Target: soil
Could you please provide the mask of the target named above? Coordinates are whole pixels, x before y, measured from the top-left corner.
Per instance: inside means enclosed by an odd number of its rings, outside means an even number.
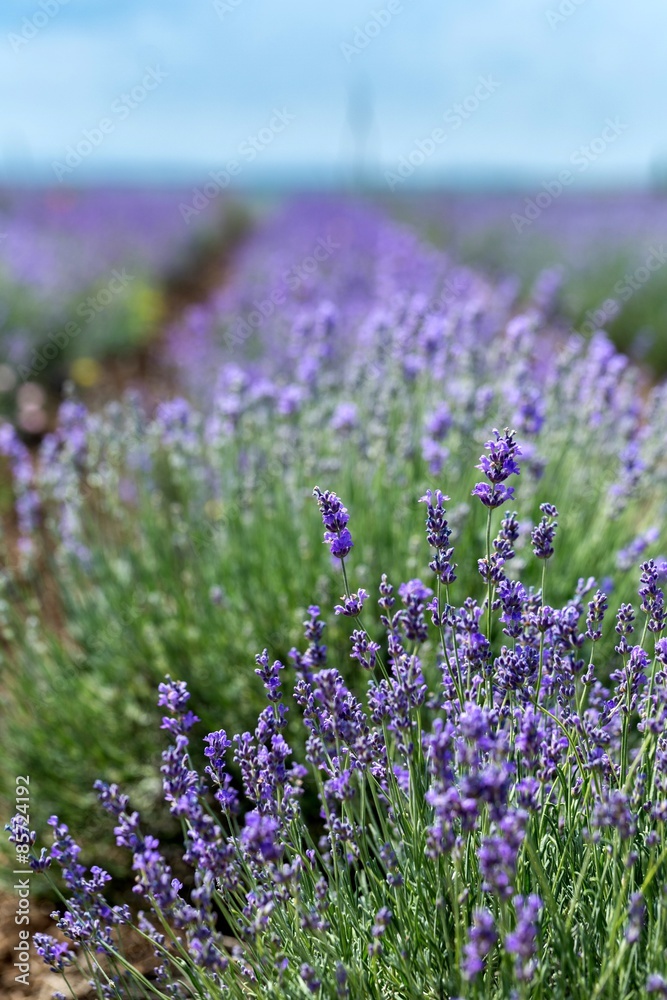
[[[0,894],[0,997],[4,1000],[49,1000],[55,991],[67,992],[62,977],[50,971],[31,947],[29,966],[29,985],[18,984],[15,979],[20,971],[13,966],[16,959],[14,950],[19,942],[19,927],[15,922],[17,896],[3,890]],[[36,932],[44,932],[60,936],[50,915],[53,905],[43,900],[38,902],[31,901],[29,930],[31,935]],[[87,983],[76,974],[72,974],[69,978],[77,997],[86,1000],[95,996]]]

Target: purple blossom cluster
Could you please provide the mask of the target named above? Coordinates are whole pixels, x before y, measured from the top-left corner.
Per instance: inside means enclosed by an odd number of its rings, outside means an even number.
[[[322,491],[316,486],[314,491],[326,530],[323,541],[329,545],[332,556],[342,560],[349,554],[354,544],[347,524],[349,520],[349,514],[333,491]],[[360,596],[357,601],[360,608],[363,600]],[[349,609],[342,613],[350,614]]]
[[[514,488],[502,485],[510,475],[519,475],[521,471],[516,459],[522,453],[515,440],[515,432],[507,430],[501,435],[499,431],[494,429],[495,440],[488,441],[485,446],[490,454],[481,456],[478,468],[482,471],[490,483],[477,483],[471,494],[477,496],[486,507],[493,509],[497,508],[512,500],[514,496]]]

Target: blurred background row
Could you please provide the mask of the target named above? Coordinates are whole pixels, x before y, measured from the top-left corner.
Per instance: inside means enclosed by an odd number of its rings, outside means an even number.
[[[280,218],[280,196],[224,193],[186,226],[181,216],[197,197],[190,189],[157,187],[15,188],[0,191],[0,413],[17,425],[28,440],[38,439],[49,429],[64,386],[71,384],[87,399],[105,401],[131,386],[153,395],[187,387],[193,341],[186,335],[192,324],[192,307],[225,296],[230,266],[242,252],[246,240],[267,217]],[[667,199],[649,191],[581,192],[556,200],[533,223],[525,196],[513,193],[411,192],[391,197],[377,190],[364,193],[397,221],[408,225],[459,263],[476,267],[493,279],[514,286],[518,302],[545,308],[563,336],[574,330],[586,336],[604,328],[620,348],[656,376],[667,371],[667,245],[662,242],[667,226]],[[363,233],[351,225],[342,236],[343,253],[356,254],[362,249]],[[295,267],[312,252],[310,232],[294,243]],[[181,329],[186,340],[180,355],[167,349],[174,330]],[[287,294],[298,302],[303,292],[295,272],[295,287]],[[361,191],[338,198],[341,204],[359,202]],[[318,198],[312,194],[304,201],[312,205]],[[252,351],[254,337],[242,349]]]
[[[147,392],[179,385],[179,358],[162,349],[187,308],[221,294],[231,262],[262,217],[302,192],[370,199],[458,261],[517,285],[518,302],[552,302],[560,326],[587,335],[604,327],[621,348],[655,374],[667,370],[666,309],[667,136],[664,127],[664,61],[661,46],[667,27],[667,9],[655,0],[633,9],[617,0],[480,0],[473,13],[465,1],[347,0],[316,12],[303,0],[288,0],[277,13],[268,0],[199,0],[185,8],[174,0],[7,0],[0,12],[0,85],[6,95],[0,127],[0,413],[14,422],[29,441],[47,431],[66,383],[104,400],[137,381]],[[344,237],[350,250],[359,242],[352,230]],[[295,246],[296,262],[309,250]]]

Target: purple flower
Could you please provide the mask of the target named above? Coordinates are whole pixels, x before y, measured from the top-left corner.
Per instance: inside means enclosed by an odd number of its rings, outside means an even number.
[[[537,924],[542,910],[542,903],[538,895],[532,894],[526,898],[520,895],[515,896],[513,900],[517,919],[516,926],[513,932],[508,933],[505,938],[505,948],[508,953],[516,956],[515,963],[515,969],[517,977],[520,981],[528,982],[533,977],[535,970],[535,964],[533,960],[536,953]]]
[[[377,913],[371,931],[372,939],[368,946],[368,952],[371,957],[382,955],[382,949],[381,940],[385,933],[387,928],[393,917],[392,911],[386,907],[382,907]]]
[[[500,581],[497,592],[502,608],[500,619],[504,626],[503,633],[512,638],[518,638],[523,630],[523,617],[524,603],[527,596],[525,588],[519,581],[513,581],[505,578]]]
[[[266,692],[268,701],[272,703],[278,703],[281,699],[280,672],[284,669],[284,665],[280,661],[276,660],[272,665],[269,664],[268,651],[265,649],[262,654],[257,654],[255,658],[258,666],[255,672],[262,679]]]
[[[331,419],[331,426],[334,431],[339,432],[346,432],[355,428],[358,423],[358,411],[357,407],[354,403],[344,402],[338,405]]]
[[[17,853],[27,853],[27,848],[35,844],[36,836],[36,832],[30,830],[25,816],[16,813],[4,828],[9,832],[8,841],[14,844],[20,845],[26,849]]]
[[[221,730],[209,734],[204,738],[204,742],[209,745],[204,749],[204,755],[209,759],[209,763],[208,767],[211,772],[216,772],[225,767],[225,758],[227,749],[232,746],[232,742],[227,737],[225,730]]]
[[[633,812],[626,792],[621,789],[613,789],[607,793],[595,806],[592,820],[592,824],[595,829],[601,829],[605,827],[610,827],[616,830],[622,840],[629,840],[636,832],[636,818]]]
[[[316,486],[313,491],[313,495],[317,498],[318,505],[321,513],[323,524],[326,529],[324,536],[324,542],[329,544],[331,553],[336,558],[343,559],[348,555],[354,544],[350,533],[346,526],[349,520],[348,512],[334,492],[330,491],[322,491]]]
[[[303,963],[300,968],[300,974],[310,993],[316,993],[320,990],[321,982],[316,972],[309,964]]]
[[[456,579],[456,564],[452,562],[453,548],[449,544],[451,530],[445,517],[446,510],[444,503],[450,499],[439,490],[434,492],[429,489],[419,501],[427,504],[426,532],[428,544],[436,550],[434,559],[429,563],[429,567],[445,585],[453,583]]]
[[[358,593],[354,593],[345,598],[344,606],[336,605],[334,609],[336,615],[342,615],[355,618],[360,615],[364,604],[369,595],[365,590],[360,588]]]
[[[313,681],[313,669],[318,669],[326,665],[327,647],[321,642],[325,626],[325,622],[319,619],[320,609],[317,605],[311,605],[308,609],[309,618],[304,623],[304,635],[309,644],[306,652],[302,654],[295,648],[291,649],[289,655],[299,676],[303,677],[309,684]]]
[[[424,642],[428,636],[428,632],[424,617],[425,603],[433,595],[433,591],[427,587],[418,578],[399,585],[399,593],[405,606],[405,610],[401,612],[401,621],[405,630],[405,634],[408,640],[418,642]]]
[[[642,572],[638,594],[642,600],[641,608],[648,617],[647,627],[650,632],[657,633],[661,632],[667,623],[667,612],[665,605],[663,592],[658,585],[660,574],[656,562],[651,559],[641,565]]]
[[[606,594],[598,589],[595,594],[592,601],[588,602],[588,612],[586,622],[587,625],[586,634],[591,641],[596,642],[602,637],[602,631],[599,627],[603,620],[605,612],[608,608],[608,602]]]
[[[519,524],[516,512],[511,512],[507,511],[502,521],[499,532],[493,543],[494,550],[503,561],[506,562],[514,558],[515,553],[513,547],[519,536],[520,531]]]
[[[66,942],[59,942],[50,935],[42,933],[35,933],[33,936],[33,944],[37,953],[49,967],[53,972],[62,972],[65,968],[73,963],[75,959],[75,953],[71,950]]]
[[[644,649],[640,646],[633,646],[624,651],[629,652],[629,656],[623,666],[610,674],[610,679],[618,682],[613,703],[619,707],[620,711],[624,714],[633,712],[637,706],[640,689],[647,683],[647,676],[650,666],[650,658]]]
[[[616,617],[616,621],[615,630],[621,637],[618,644],[615,648],[617,653],[622,656],[628,654],[630,647],[626,637],[634,633],[635,614],[634,609],[631,604],[621,604]]]
[[[346,970],[342,963],[338,962],[336,966],[336,971],[335,975],[336,979],[336,993],[338,1000],[346,1000],[349,996],[349,989],[347,985],[348,975]]]
[[[639,535],[625,548],[618,551],[616,561],[618,569],[623,570],[628,570],[638,562],[639,558],[647,548],[655,543],[660,536],[659,528],[654,527]]]
[[[531,530],[531,539],[533,547],[533,551],[537,558],[548,560],[554,553],[553,542],[558,524],[557,520],[558,512],[556,508],[552,505],[547,503],[540,504],[540,509],[543,515],[539,524]]]
[[[279,821],[275,817],[261,814],[255,810],[247,814],[245,818],[245,824],[241,834],[241,843],[244,849],[253,857],[265,862],[279,860],[285,848],[278,842],[277,837],[280,827]]]
[[[480,469],[492,484],[498,484],[503,482],[511,475],[520,475],[520,468],[515,458],[522,453],[514,438],[516,432],[505,429],[502,436],[498,430],[494,429],[495,440],[488,441],[485,445],[490,454],[480,456],[480,464],[475,467]]]
[[[646,982],[646,992],[650,994],[656,994],[663,1000],[667,1000],[667,980],[661,975],[657,973],[649,975]]]
[[[468,941],[464,947],[464,959],[462,965],[462,971],[465,978],[471,982],[483,971],[485,959],[493,948],[498,938],[493,916],[486,908],[479,908],[474,911],[472,928],[470,928]]]
[[[218,787],[215,796],[225,813],[236,812],[238,805],[238,794],[232,786],[232,777],[226,770],[226,751],[233,745],[224,730],[220,730],[207,735],[203,740],[207,745],[204,750],[204,754],[208,759],[208,763],[205,768],[205,773],[210,776]]]
[[[496,552],[492,552],[490,559],[486,556],[478,559],[478,570],[482,578],[485,583],[491,582],[494,587],[498,587],[505,578],[504,565],[504,559]]]
[[[425,429],[428,434],[437,441],[441,440],[445,437],[452,425],[452,417],[450,409],[446,403],[440,403],[433,412],[426,417],[425,424]]]
[[[484,838],[478,853],[480,869],[483,879],[483,889],[506,900],[511,897],[518,853],[523,841],[527,813],[520,811],[513,813],[508,812],[498,825],[498,832]]]
[[[655,649],[657,658],[663,666],[667,666],[667,638],[662,638],[656,642]]]
[[[514,499],[514,488],[501,485],[497,485],[491,486],[486,483],[477,483],[473,489],[471,495],[478,497],[485,506],[491,509],[495,509]]]
[[[625,935],[626,939],[629,944],[634,944],[639,940],[644,925],[646,914],[646,907],[644,897],[641,891],[633,894],[630,899],[630,904],[628,910],[628,926]]]
[[[393,917],[392,911],[387,907],[382,907],[376,914],[374,923],[371,932],[372,936],[376,938],[383,936],[387,928]]]
[[[521,454],[521,450],[514,439],[515,432],[506,429],[502,435],[498,430],[494,429],[495,440],[488,441],[485,446],[490,454],[480,456],[480,464],[476,467],[483,471],[490,483],[477,483],[472,491],[472,496],[477,496],[486,507],[494,509],[514,498],[514,489],[500,485],[511,475],[520,475],[520,469],[515,457]]]
[[[186,684],[182,681],[172,681],[168,675],[165,683],[160,683],[158,687],[159,695],[157,704],[168,708],[171,712],[180,714],[185,712],[187,707],[187,703],[190,697]]]
[[[380,645],[372,640],[364,630],[354,630],[351,637],[353,645],[350,656],[358,661],[363,668],[370,670],[374,670],[377,660],[377,655],[380,650]]]

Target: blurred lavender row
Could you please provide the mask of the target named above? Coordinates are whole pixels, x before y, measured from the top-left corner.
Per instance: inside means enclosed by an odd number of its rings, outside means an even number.
[[[217,381],[222,387],[239,365],[252,373],[306,386],[318,365],[345,364],[353,358],[366,359],[376,337],[403,312],[413,310],[416,316],[439,310],[479,314],[483,334],[490,335],[510,308],[518,287],[513,279],[494,286],[477,273],[454,263],[449,257],[418,237],[413,228],[395,223],[382,210],[346,199],[301,199],[265,219],[242,249],[232,268],[208,302],[191,307],[168,332],[166,357],[177,369],[185,388],[212,395]]]
[[[104,378],[103,364],[109,358],[140,349],[152,337],[165,317],[165,290],[171,280],[187,272],[220,236],[226,205],[213,205],[185,225],[178,206],[189,194],[175,190],[43,190],[17,189],[0,192],[0,412],[9,413],[16,398],[17,422],[27,432],[38,433],[46,428],[44,385],[57,388],[66,376],[85,388],[95,385]]]
[[[664,386],[644,393],[642,376],[601,332],[588,339],[552,328],[538,296],[520,302],[515,280],[495,282],[459,265],[380,212],[348,201],[299,202],[261,223],[208,303],[189,308],[167,334],[166,350],[185,397],[160,401],[153,420],[135,397],[124,416],[116,405],[107,415],[86,417],[85,409],[64,405],[58,430],[44,440],[42,484],[50,494],[61,460],[67,465],[68,519],[72,521],[72,487],[91,455],[90,472],[103,457],[102,443],[112,441],[116,452],[126,439],[128,450],[120,464],[131,469],[150,469],[146,447],[166,449],[170,461],[190,469],[190,502],[221,502],[225,488],[214,470],[227,452],[241,481],[250,488],[269,457],[289,467],[298,457],[306,480],[320,468],[342,469],[350,452],[372,465],[381,461],[398,482],[408,466],[421,475],[455,474],[465,463],[474,437],[487,425],[514,426],[524,439],[525,466],[538,480],[549,454],[587,455],[592,448],[606,465],[605,476],[593,485],[578,459],[569,475],[591,496],[606,495],[614,517],[648,473],[664,475],[653,418],[665,409]],[[136,430],[127,437],[122,428],[127,422]],[[62,530],[59,545],[72,534]]]
[[[116,190],[108,189],[40,191],[24,189],[0,193],[0,266],[4,280],[23,286],[56,312],[70,297],[81,293],[115,267],[125,266],[135,272],[151,276],[162,273],[186,252],[194,229],[185,225],[178,210],[181,193],[171,190]],[[212,221],[203,214],[194,228]]]

